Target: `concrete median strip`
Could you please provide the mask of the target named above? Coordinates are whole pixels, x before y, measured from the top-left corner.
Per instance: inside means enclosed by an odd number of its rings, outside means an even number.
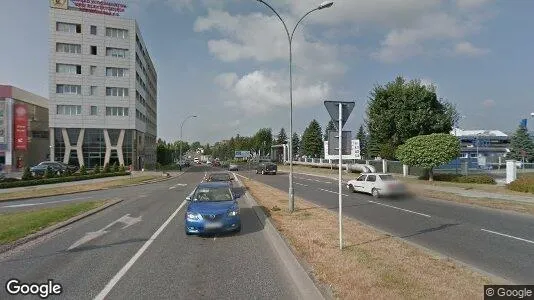
[[[249,201],[260,222],[261,222],[264,227],[264,231],[265,235],[284,264],[299,294],[301,299],[324,299],[324,297],[316,286],[313,281],[298,260],[275,227],[271,222],[268,217],[249,192],[245,192],[245,199]],[[244,187],[238,176],[245,178],[244,176],[234,173],[234,177],[239,184]]]
[[[119,203],[124,200],[120,198],[116,198],[111,200],[107,203],[101,206],[76,216],[64,221],[48,227],[40,231],[27,236],[17,240],[17,241],[4,245],[0,245],[0,253],[4,253],[8,251],[12,250],[29,242],[37,239],[44,236],[52,233],[58,230],[85,218],[95,214],[103,210]]]

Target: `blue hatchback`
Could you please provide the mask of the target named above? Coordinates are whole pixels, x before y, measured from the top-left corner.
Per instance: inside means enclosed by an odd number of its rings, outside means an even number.
[[[194,234],[205,234],[231,232],[238,232],[241,230],[240,209],[237,201],[238,195],[234,194],[231,190],[229,183],[225,182],[205,182],[198,185],[194,192],[185,199],[189,201],[185,215],[185,233],[189,235]]]

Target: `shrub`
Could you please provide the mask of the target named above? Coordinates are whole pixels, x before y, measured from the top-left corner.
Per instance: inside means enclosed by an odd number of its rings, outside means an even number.
[[[117,163],[115,162],[112,166],[111,172],[112,171],[114,173],[120,172],[119,171],[119,167]]]
[[[100,174],[101,172],[100,167],[98,164],[94,167],[93,174]]]
[[[126,171],[125,166],[122,164],[121,164],[118,170],[119,173],[125,173]]]
[[[72,171],[68,169],[67,169],[63,172],[62,176],[65,177],[69,177],[73,175]]]
[[[534,193],[534,177],[530,177],[526,176],[528,177],[521,177],[512,182],[508,184],[507,183],[507,188],[514,191],[529,193]]]
[[[47,168],[44,173],[43,178],[52,178],[54,177],[54,173],[48,168]]]
[[[22,179],[23,180],[31,180],[33,177],[30,170],[30,167],[26,166],[28,167],[25,167],[23,172]]]
[[[476,175],[449,174],[445,173],[446,174],[434,174],[434,181],[454,182],[461,183],[489,184],[496,184],[495,179],[489,175],[482,174]],[[428,173],[418,178],[424,180],[428,180]]]
[[[92,179],[109,177],[118,176],[124,174],[109,173],[111,174],[94,174],[82,176],[80,175],[67,177],[45,178],[41,178],[30,180],[23,181],[10,178],[11,180],[7,181],[0,182],[0,189],[19,187],[31,186],[67,182],[79,181]]]
[[[82,165],[80,168],[79,172],[81,176],[82,175],[83,177],[83,175],[87,175],[87,170],[85,166],[86,165]]]
[[[109,163],[106,163],[103,168],[102,173],[110,173],[111,170],[110,169]]]

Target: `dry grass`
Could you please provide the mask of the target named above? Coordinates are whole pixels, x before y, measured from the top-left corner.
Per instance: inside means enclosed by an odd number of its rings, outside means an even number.
[[[103,182],[83,184],[69,186],[65,186],[60,188],[43,188],[41,185],[41,188],[33,187],[23,191],[6,193],[0,193],[0,201],[3,201],[19,199],[23,199],[31,197],[42,197],[59,195],[98,190],[117,187],[139,183],[157,178],[161,178],[162,176],[148,175],[146,176],[142,176],[130,178],[125,178]]]
[[[284,209],[271,209],[277,207],[283,207],[287,200],[286,194],[276,189],[254,181],[244,179],[243,182],[249,191],[268,214],[276,227],[288,240],[294,252],[311,266],[315,279],[325,285],[332,287],[335,297],[343,299],[482,299],[482,285],[493,283],[490,279],[466,267],[445,259],[435,257],[420,249],[388,235],[381,233],[350,218],[345,218],[344,225],[345,248],[340,253],[338,241],[337,215],[329,210],[321,208],[300,198],[296,199],[296,212],[290,214]]]

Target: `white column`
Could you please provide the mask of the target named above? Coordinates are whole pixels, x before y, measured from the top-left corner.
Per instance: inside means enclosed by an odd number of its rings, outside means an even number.
[[[408,176],[409,172],[409,166],[407,165],[403,165],[403,176],[406,177]]]
[[[70,157],[70,151],[76,149],[72,147],[66,128],[62,128],[62,134],[65,146],[65,154],[63,159],[63,163],[68,164]]]
[[[387,173],[387,161],[386,159],[382,159],[382,171],[383,173]]]
[[[49,128],[49,147],[50,161],[55,161],[55,133],[54,128]]]
[[[107,129],[104,129],[104,137],[106,145],[106,149],[105,158],[104,164],[109,164],[110,161],[111,151],[116,149],[119,160],[119,164],[124,165],[124,159],[122,150],[124,139],[125,134],[125,130],[121,128],[118,140],[116,145],[111,145],[109,134]]]
[[[76,146],[76,150],[78,158],[79,166],[80,166],[84,165],[83,154],[83,147],[82,149],[83,144],[85,129],[82,128],[79,133],[79,134]]]
[[[506,184],[508,184],[512,182],[517,179],[517,165],[515,160],[506,160]]]

